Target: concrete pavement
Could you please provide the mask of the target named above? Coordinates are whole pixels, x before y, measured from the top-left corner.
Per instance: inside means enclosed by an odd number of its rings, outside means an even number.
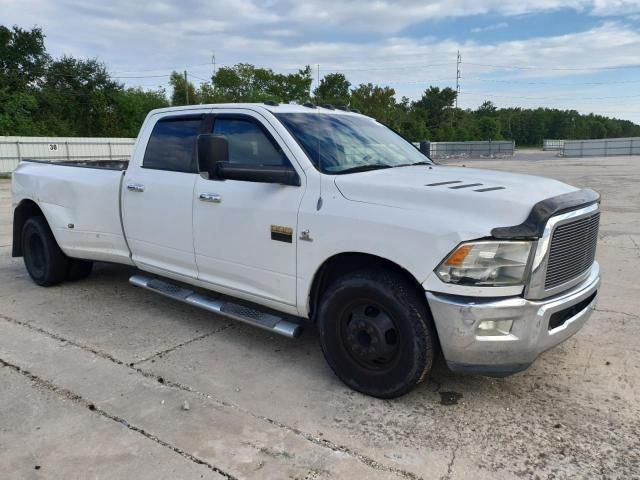
[[[289,340],[191,308],[128,285],[130,268],[100,264],[88,280],[45,289],[31,283],[20,259],[10,258],[9,183],[0,179],[0,449],[0,470],[13,478],[409,478],[634,478],[640,474],[640,334],[640,288],[636,280],[640,257],[640,158],[570,159],[529,160],[471,160],[460,162],[473,167],[501,169],[548,176],[600,191],[603,211],[598,257],[605,277],[598,309],[584,329],[561,346],[544,354],[527,372],[503,380],[454,375],[439,361],[430,379],[409,395],[392,401],[376,400],[351,391],[338,381],[324,362],[315,332],[309,330],[299,340]]]

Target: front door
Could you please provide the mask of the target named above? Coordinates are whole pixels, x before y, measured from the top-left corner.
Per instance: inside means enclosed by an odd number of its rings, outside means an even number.
[[[296,306],[296,275],[297,213],[304,187],[234,180],[212,180],[197,177],[194,199],[194,247],[200,279],[255,301],[266,300]],[[213,134],[224,136],[229,144],[229,163],[252,164],[259,166],[269,166],[291,164],[277,140],[276,132],[258,120],[257,114],[248,112],[244,114],[215,114]]]

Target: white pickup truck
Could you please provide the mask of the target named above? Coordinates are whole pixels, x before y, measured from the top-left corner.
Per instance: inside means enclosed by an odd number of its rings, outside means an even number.
[[[316,324],[323,353],[336,375],[352,389],[386,399],[404,394],[426,377],[440,348],[449,367],[455,371],[502,376],[525,370],[541,352],[567,339],[582,327],[595,305],[600,279],[598,264],[594,261],[599,221],[599,194],[549,179],[508,173],[438,165],[390,129],[356,112],[310,105],[222,104],[179,107],[152,111],[145,119],[129,162],[103,164],[22,162],[13,174],[14,256],[22,256],[31,278],[42,287],[88,276],[94,260],[135,266],[144,273],[134,275],[129,282],[177,300],[290,337],[296,337],[305,323]]]

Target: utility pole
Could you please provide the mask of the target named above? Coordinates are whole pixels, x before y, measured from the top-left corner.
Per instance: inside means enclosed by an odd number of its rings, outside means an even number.
[[[186,100],[186,104],[189,105],[189,88],[187,72],[185,69],[184,73],[185,87]]]
[[[456,104],[455,102],[456,110],[458,107],[458,98],[460,94],[460,87],[461,71],[461,67],[462,59],[460,53],[458,49],[457,56],[457,64],[456,85]]]
[[[320,66],[318,62],[317,67],[317,87],[321,86],[320,85]]]
[[[212,57],[213,73],[213,77],[215,77],[216,73],[216,61],[215,52],[213,52]]]

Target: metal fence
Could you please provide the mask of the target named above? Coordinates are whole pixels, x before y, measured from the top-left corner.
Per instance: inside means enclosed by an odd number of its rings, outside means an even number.
[[[466,157],[477,157],[510,156],[514,155],[515,145],[515,141],[470,141],[466,142],[431,142],[429,146],[430,156],[434,158],[455,156]]]
[[[562,155],[566,157],[608,156],[631,155],[640,155],[640,137],[634,137],[630,138],[605,139],[587,140],[565,140]]]
[[[64,137],[14,137],[0,136],[0,173],[12,172],[22,159],[28,159],[58,161],[83,160],[127,160],[132,152],[135,139],[127,138],[100,138],[80,137],[76,138]]]
[[[543,151],[562,151],[563,149],[565,140],[549,139],[544,139],[543,142]]]

